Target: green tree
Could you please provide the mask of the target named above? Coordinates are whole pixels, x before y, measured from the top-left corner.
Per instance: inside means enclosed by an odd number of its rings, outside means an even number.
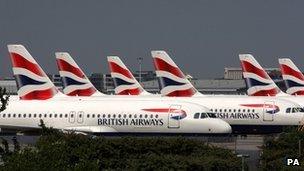
[[[299,154],[299,141],[301,140],[303,145],[304,141],[304,132],[300,131],[297,131],[297,128],[293,127],[289,127],[291,128],[288,128],[288,132],[285,132],[281,134],[277,138],[273,137],[266,140],[262,148],[263,152],[261,157],[263,170],[302,170],[304,169],[304,165],[299,166],[301,167],[296,167],[286,166],[286,158],[296,158],[300,160],[300,164],[304,162],[304,155],[300,155]],[[302,149],[301,154],[303,154],[304,151]]]
[[[1,105],[0,112],[6,109],[7,104],[8,106],[9,99],[9,95],[7,93],[5,88],[0,87],[0,97]]]

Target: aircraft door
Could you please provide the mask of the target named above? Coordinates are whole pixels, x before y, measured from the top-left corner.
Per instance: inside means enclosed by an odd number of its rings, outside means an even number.
[[[274,116],[276,108],[275,103],[274,101],[267,101],[264,103],[263,110],[263,121],[272,121],[274,120]]]
[[[177,111],[180,111],[181,107],[180,105],[172,105],[169,107],[168,116],[168,128],[176,128],[174,129],[180,128],[180,124],[181,114],[183,113]]]
[[[70,123],[74,123],[75,121],[76,116],[76,112],[75,111],[71,111],[69,114],[69,118],[68,118]]]
[[[79,123],[83,123],[84,119],[84,112],[83,111],[79,111],[77,114],[77,122]]]

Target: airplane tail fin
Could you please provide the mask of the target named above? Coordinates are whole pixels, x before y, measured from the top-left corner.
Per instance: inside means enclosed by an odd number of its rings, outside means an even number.
[[[49,99],[55,96],[59,92],[55,86],[51,81],[44,71],[43,71],[39,65],[23,45],[17,45],[13,44],[7,46],[9,51],[12,64],[13,68],[13,72],[18,88],[18,95],[20,99],[25,100],[44,100]]]
[[[70,55],[69,53],[65,52],[55,52],[56,60],[60,75],[62,79],[64,87],[63,91],[65,95],[72,96],[89,96],[104,95],[97,90],[90,81],[81,69]]]
[[[292,61],[291,59],[287,58],[283,58],[279,59],[280,68],[281,70],[283,79],[287,88],[287,90],[286,92],[291,95],[304,95],[304,76],[300,70],[298,68]]]
[[[156,74],[159,79],[161,91],[161,94],[164,96],[187,97],[188,97],[196,95],[201,95],[197,90],[186,77],[183,73],[175,63],[169,56],[165,51],[151,51],[152,57],[153,57],[154,65],[156,72]]]
[[[118,56],[109,56],[107,57],[111,75],[112,79],[113,78],[115,86],[115,94],[122,95],[149,95],[150,93],[144,90],[144,89],[140,84],[135,78],[128,68],[127,68]]]
[[[267,72],[265,71],[251,54],[240,54],[239,57],[241,64],[243,72],[243,76],[245,80],[247,88],[247,92],[249,96],[276,96],[283,93],[275,83],[269,76]]]

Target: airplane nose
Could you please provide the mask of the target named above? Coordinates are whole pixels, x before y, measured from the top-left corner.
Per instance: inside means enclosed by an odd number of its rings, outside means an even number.
[[[218,133],[230,134],[232,131],[232,129],[230,125],[226,122],[222,120],[219,120],[221,126],[218,128]]]

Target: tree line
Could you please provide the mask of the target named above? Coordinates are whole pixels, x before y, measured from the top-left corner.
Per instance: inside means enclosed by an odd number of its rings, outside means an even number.
[[[7,142],[3,141],[0,149],[0,153],[3,162],[0,166],[0,170],[89,170],[180,170],[241,170],[241,162],[239,158],[229,150],[220,148],[210,145],[198,140],[180,137],[95,137],[71,133],[65,133],[51,128],[47,128],[42,125],[41,135],[34,146],[20,148],[19,144],[15,142],[15,149],[10,151],[8,148]]]

